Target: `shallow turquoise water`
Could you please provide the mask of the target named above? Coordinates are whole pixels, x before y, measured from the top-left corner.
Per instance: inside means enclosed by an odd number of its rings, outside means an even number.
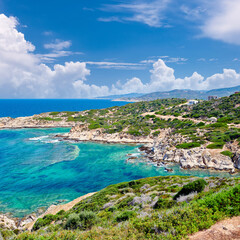
[[[150,164],[143,161],[136,160],[132,162],[126,162],[127,154],[131,153],[139,156],[138,148],[135,146],[116,144],[80,143],[62,142],[55,139],[52,136],[57,133],[61,133],[69,131],[69,129],[24,129],[20,130],[0,130],[0,212],[10,212],[19,217],[23,216],[37,210],[37,208],[44,206],[48,206],[61,200],[65,200],[69,201],[87,193],[97,191],[111,184],[152,176],[179,174],[177,175],[216,176],[224,176],[229,177],[229,174],[212,173],[207,171],[183,171],[177,166],[173,166],[174,172],[172,173],[165,172],[163,167],[157,168]]]

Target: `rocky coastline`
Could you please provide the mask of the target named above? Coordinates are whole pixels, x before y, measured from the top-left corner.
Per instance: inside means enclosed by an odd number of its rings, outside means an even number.
[[[237,144],[233,143],[229,143],[222,149],[206,149],[207,144],[191,149],[177,149],[175,146],[180,143],[187,142],[188,140],[180,134],[173,134],[171,129],[163,129],[157,138],[151,135],[138,137],[130,135],[125,132],[110,134],[104,133],[102,129],[88,130],[86,125],[82,124],[74,127],[67,133],[61,136],[57,136],[64,140],[83,141],[91,141],[107,143],[119,143],[144,144],[140,147],[140,151],[146,152],[146,157],[152,162],[159,166],[162,164],[179,164],[182,169],[207,169],[217,171],[225,171],[232,174],[237,173],[240,169],[240,150]],[[225,150],[231,150],[234,154],[233,159],[220,153]]]
[[[223,149],[206,149],[207,144],[191,149],[177,149],[175,146],[184,142],[188,142],[188,139],[180,134],[173,134],[171,129],[162,129],[158,136],[153,136],[152,133],[147,136],[134,136],[127,133],[127,129],[119,133],[107,133],[101,128],[89,130],[88,125],[86,124],[81,124],[63,119],[60,121],[55,121],[43,120],[49,118],[49,113],[44,113],[39,115],[35,115],[30,117],[8,118],[0,118],[0,129],[38,128],[55,128],[66,127],[71,128],[70,132],[62,135],[57,135],[55,136],[61,140],[68,141],[88,141],[106,143],[137,144],[144,145],[139,149],[144,152],[149,160],[159,167],[162,164],[168,165],[169,164],[179,164],[182,169],[207,169],[217,171],[225,171],[233,174],[239,172],[240,168],[240,146],[234,142],[226,144]],[[234,156],[231,158],[220,153],[226,150],[228,150],[234,153]]]
[[[71,128],[70,132],[60,135],[54,136],[64,141],[87,141],[107,143],[133,144],[140,145],[139,149],[148,160],[158,166],[165,166],[165,170],[171,172],[171,164],[179,164],[182,169],[205,169],[228,172],[232,174],[238,173],[240,169],[240,150],[239,145],[234,142],[230,142],[225,145],[223,149],[206,149],[207,144],[191,149],[179,149],[175,147],[176,145],[184,142],[188,142],[188,139],[180,134],[174,134],[170,128],[161,130],[158,136],[153,136],[152,133],[147,136],[135,136],[128,134],[126,130],[119,133],[108,134],[101,128],[89,130],[88,125],[74,122],[69,122],[65,120],[59,121],[47,121],[39,120],[39,115],[34,115],[31,117],[23,117],[14,119],[10,118],[0,118],[0,129],[38,128],[52,128],[67,127]],[[59,206],[65,206],[63,205],[53,205],[45,213],[39,216],[36,214],[32,214],[27,216],[22,219],[13,218],[9,215],[5,214],[0,214],[0,223],[3,227],[14,230],[31,230],[32,227],[37,218],[52,211],[49,210],[59,209]],[[220,153],[225,150],[228,150],[234,153],[233,157],[226,156]],[[48,113],[40,115],[42,117],[48,117]],[[128,155],[129,159],[135,159],[135,157]]]

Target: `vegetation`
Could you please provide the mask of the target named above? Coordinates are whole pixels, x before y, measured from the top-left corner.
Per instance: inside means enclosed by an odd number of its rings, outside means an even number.
[[[222,149],[225,144],[235,140],[239,142],[240,138],[240,129],[233,124],[240,124],[240,94],[234,94],[229,97],[225,97],[209,101],[201,101],[197,104],[192,106],[184,105],[187,101],[184,99],[171,98],[173,99],[160,99],[152,101],[132,103],[119,107],[112,107],[105,109],[95,110],[91,110],[80,112],[53,112],[46,116],[38,118],[39,120],[50,121],[63,121],[78,122],[86,125],[89,130],[102,128],[104,133],[110,134],[124,132],[136,137],[147,136],[158,137],[163,129],[170,128],[173,134],[180,134],[185,138],[184,142],[175,143],[176,148],[188,149],[198,147],[204,144],[210,149]],[[217,117],[217,123],[209,123],[208,119],[212,117]],[[164,119],[159,115],[166,116],[173,116],[172,118]],[[176,118],[179,116],[183,117],[180,119]],[[198,122],[193,120],[198,118]]]
[[[202,179],[196,177],[174,176],[168,176],[166,177],[155,177],[143,179],[111,185],[77,204],[70,210],[66,212],[62,211],[55,215],[48,216],[43,219],[48,219],[50,222],[39,228],[40,219],[35,223],[34,227],[37,231],[16,234],[10,231],[8,239],[12,238],[21,240],[30,239],[143,239],[184,239],[190,234],[208,228],[217,221],[228,217],[240,215],[239,203],[240,199],[240,178],[219,178],[211,177]],[[180,200],[179,196],[186,196],[186,200]]]
[[[202,192],[207,184],[207,182],[206,181],[202,179],[198,179],[183,186],[183,188],[175,195],[173,199],[176,200],[178,197],[187,195],[193,192]]]
[[[201,145],[201,144],[197,142],[192,142],[188,143],[185,143],[177,145],[176,148],[188,149],[198,147],[202,146]]]
[[[222,154],[231,158],[232,158],[234,154],[230,151],[222,151],[221,154]]]

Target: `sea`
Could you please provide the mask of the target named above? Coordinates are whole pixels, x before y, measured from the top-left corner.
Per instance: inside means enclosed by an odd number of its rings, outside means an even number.
[[[158,167],[147,161],[139,150],[139,145],[115,144],[107,144],[88,142],[77,142],[61,141],[53,136],[57,134],[69,132],[70,128],[54,128],[52,129],[32,129],[0,130],[0,212],[5,213],[10,213],[15,217],[22,217],[37,211],[40,209],[45,209],[53,204],[60,204],[65,203],[88,193],[98,191],[109,185],[117,183],[148,177],[156,176],[179,175],[204,177],[209,176],[231,177],[228,173],[222,173],[206,171],[181,170],[178,165],[172,166],[173,172],[167,172],[163,166]],[[12,117],[27,116],[43,112],[56,111],[79,111],[89,109],[103,108],[113,106],[127,104],[123,102],[112,102],[108,100],[0,100],[0,109],[2,118],[8,116]],[[128,160],[129,154],[137,159]]]

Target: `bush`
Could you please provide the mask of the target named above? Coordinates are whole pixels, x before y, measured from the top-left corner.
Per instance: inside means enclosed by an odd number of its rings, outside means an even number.
[[[200,127],[205,126],[205,123],[204,122],[200,122],[195,126]]]
[[[206,146],[206,148],[211,149],[222,149],[225,143],[223,142],[215,142],[217,143],[213,143]]]
[[[92,227],[97,221],[97,218],[96,213],[95,213],[91,211],[82,211],[84,212],[80,212],[79,217],[81,225],[81,229],[88,229]]]
[[[37,219],[37,220],[34,225],[33,228],[34,232],[35,231],[41,228],[42,227],[49,225],[50,223],[56,219],[56,217],[55,216],[51,214],[48,214],[42,218]]]
[[[151,134],[155,137],[157,137],[159,135],[160,131],[156,131]]]
[[[71,230],[79,228],[81,226],[80,223],[80,218],[78,214],[74,213],[70,214],[68,218],[64,227],[66,229]]]
[[[230,151],[222,151],[221,154],[229,157],[232,158],[234,154]]]
[[[176,200],[178,197],[183,195],[184,196],[189,194],[193,192],[200,192],[204,190],[205,186],[207,183],[206,181],[202,179],[198,179],[183,186],[183,188],[175,195],[173,199]]]
[[[173,207],[173,206],[175,202],[171,199],[170,200],[168,199],[159,198],[155,205],[152,207],[155,209],[164,209]]]
[[[200,143],[196,142],[191,142],[189,143],[183,143],[176,146],[176,148],[181,149],[189,149],[197,147],[200,147],[202,145]]]
[[[118,222],[129,220],[130,218],[135,216],[137,214],[133,211],[125,211],[123,212],[122,212],[118,215],[117,216],[115,220]]]

